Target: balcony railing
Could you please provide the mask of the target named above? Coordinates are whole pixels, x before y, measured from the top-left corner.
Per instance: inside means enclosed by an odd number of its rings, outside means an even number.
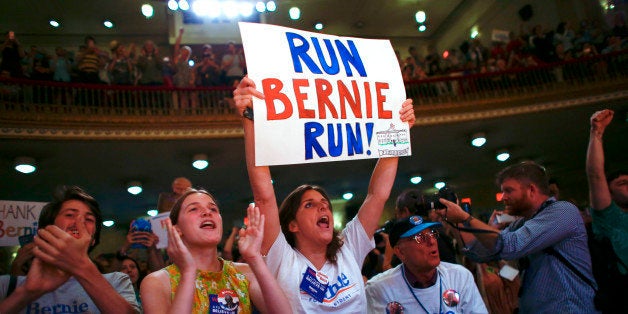
[[[79,123],[85,126],[91,126],[90,122],[108,126],[117,124],[136,127],[144,122],[155,127],[174,127],[189,123],[211,127],[239,127],[238,119],[232,112],[231,102],[232,88],[227,87],[197,88],[184,89],[161,86],[154,87],[97,85],[9,79],[0,79],[0,122],[3,126],[35,128],[42,125],[60,126]],[[620,98],[628,98],[628,50],[593,57],[527,68],[511,69],[506,71],[475,74],[454,73],[444,76],[415,81],[406,82],[407,97],[413,98],[417,109],[426,112],[453,108],[458,112],[478,110],[492,106],[515,106],[522,103],[540,102],[546,100],[567,99],[606,94],[613,94]]]

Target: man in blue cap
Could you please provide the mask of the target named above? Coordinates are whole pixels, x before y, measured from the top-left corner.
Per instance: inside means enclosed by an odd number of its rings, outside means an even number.
[[[465,312],[478,313],[488,313],[481,296],[470,271],[462,266],[440,261],[437,240],[440,234],[436,228],[441,226],[440,222],[426,222],[419,215],[397,220],[392,226],[389,237],[390,243],[402,264],[376,276],[367,282],[366,289],[369,313],[461,313]]]

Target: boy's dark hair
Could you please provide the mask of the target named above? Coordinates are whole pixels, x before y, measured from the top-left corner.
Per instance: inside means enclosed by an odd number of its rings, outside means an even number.
[[[82,202],[88,206],[95,218],[95,232],[93,236],[93,244],[90,245],[89,252],[99,244],[102,225],[102,215],[97,202],[93,197],[77,186],[62,186],[57,188],[57,189],[53,195],[53,200],[44,206],[40,214],[38,221],[38,228],[43,228],[49,225],[54,225],[54,222],[62,206],[66,201],[75,200]]]

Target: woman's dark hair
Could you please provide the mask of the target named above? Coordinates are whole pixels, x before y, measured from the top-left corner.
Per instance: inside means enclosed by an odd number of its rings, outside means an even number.
[[[132,261],[135,265],[138,271],[138,279],[136,284],[135,285],[139,290],[141,282],[142,281],[146,274],[143,272],[137,260],[129,256],[122,256],[118,255],[117,258],[120,264],[120,267],[122,267],[122,263],[124,260],[128,260]]]
[[[79,201],[87,205],[95,218],[95,232],[93,236],[93,244],[90,245],[88,252],[89,252],[100,243],[100,234],[102,226],[102,215],[97,202],[91,195],[87,194],[84,190],[77,186],[62,186],[57,188],[57,189],[53,195],[53,200],[44,206],[40,214],[38,221],[38,228],[43,228],[49,225],[54,225],[54,222],[62,206],[66,201],[75,200]]]
[[[218,202],[212,194],[207,191],[202,189],[198,189],[188,188],[177,200],[173,206],[170,212],[169,217],[173,225],[177,225],[181,207],[183,202],[188,196],[192,194],[199,193],[207,195],[212,198],[212,200],[218,204]]]
[[[280,207],[279,214],[280,223],[282,231],[288,243],[294,248],[296,244],[294,234],[289,229],[289,223],[296,219],[296,214],[300,206],[302,197],[305,192],[312,190],[319,192],[328,202],[329,204],[330,211],[333,211],[330,199],[324,190],[320,186],[306,185],[301,185],[294,190],[285,198]],[[336,255],[343,244],[342,240],[339,236],[339,232],[334,229],[332,241],[327,245],[326,252],[326,259],[333,263],[336,263],[337,259]]]

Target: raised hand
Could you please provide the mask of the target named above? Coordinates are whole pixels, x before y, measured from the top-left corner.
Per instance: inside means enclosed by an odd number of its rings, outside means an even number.
[[[75,236],[69,234],[55,225],[50,225],[38,230],[38,235],[33,239],[36,247],[33,251],[34,255],[42,261],[57,267],[66,272],[72,274],[91,262],[88,255],[88,249],[93,241],[92,234],[91,235],[85,227],[85,215],[78,215],[75,224]]]
[[[170,219],[166,219],[166,226],[168,234],[168,245],[166,250],[168,255],[179,269],[182,274],[187,273],[185,272],[195,273],[197,268],[196,262],[186,246],[183,242],[180,236],[178,231],[172,226]]]
[[[256,86],[254,82],[246,76],[240,81],[233,93],[234,97],[233,96],[235,106],[237,111],[240,116],[247,107],[253,108],[252,96],[254,96],[260,99],[264,99],[264,95],[260,91],[256,90]]]
[[[590,119],[591,125],[591,131],[595,132],[600,135],[604,132],[605,128],[609,125],[613,118],[614,111],[609,109],[598,111],[593,114]]]
[[[403,122],[407,122],[411,128],[415,123],[416,119],[416,118],[414,114],[414,108],[412,103],[413,103],[412,99],[407,99],[402,103],[402,107],[399,113],[400,113],[400,117]]]
[[[24,285],[26,290],[34,294],[43,294],[55,290],[70,278],[69,274],[54,266],[46,263],[37,258],[34,258],[26,278]]]
[[[256,258],[261,257],[261,246],[264,234],[264,229],[265,217],[260,212],[259,208],[254,206],[254,204],[250,204],[247,210],[248,223],[245,228],[240,229],[239,233],[238,246],[240,252],[244,260],[248,262]]]

